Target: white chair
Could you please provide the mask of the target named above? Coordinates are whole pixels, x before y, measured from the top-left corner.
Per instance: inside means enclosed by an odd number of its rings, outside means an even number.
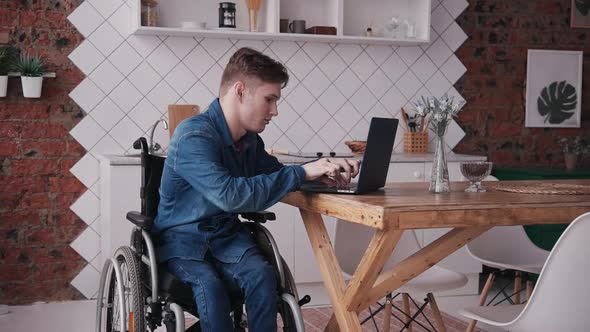
[[[475,259],[487,266],[501,270],[515,270],[515,275],[514,284],[513,303],[520,304],[520,294],[522,290],[521,277],[521,272],[539,274],[550,252],[536,246],[530,239],[522,226],[499,226],[491,229],[468,243],[466,247],[469,254]],[[496,277],[496,273],[490,273],[480,296],[479,305],[484,305],[490,290]],[[526,288],[527,300],[532,292],[532,283],[527,277]],[[472,320],[467,328],[467,332],[473,331],[477,322]],[[491,181],[498,180],[491,176],[485,179]],[[511,296],[507,294],[508,299]]]
[[[410,330],[414,319],[421,315],[424,308],[429,304],[435,316],[438,331],[446,331],[441,315],[436,303],[433,293],[455,289],[464,286],[467,282],[467,278],[462,274],[435,265],[395,291],[396,295],[402,294],[403,311],[401,310],[406,327]],[[374,229],[358,224],[338,220],[336,227],[334,246],[336,256],[342,269],[349,278],[355,271],[374,233]],[[421,249],[414,232],[410,230],[404,232],[397,244],[392,255],[382,269],[387,270],[399,262]],[[387,298],[385,305],[381,306],[379,310],[385,309],[384,330],[389,331],[389,322],[392,312],[391,293]],[[416,304],[409,294],[426,294],[425,302],[421,307]],[[410,311],[410,299],[418,309],[413,315]],[[420,322],[415,322],[426,329],[435,328],[423,326]]]
[[[588,238],[590,231],[590,213],[586,213],[575,219],[561,236],[549,256],[543,267],[536,286],[527,304],[480,307],[475,307],[461,310],[460,314],[472,319],[492,325],[503,327],[513,332],[549,332],[560,331],[577,332],[590,331],[590,317],[587,306],[590,299],[590,289],[587,282],[590,271],[590,261],[588,257],[590,250],[590,242]]]

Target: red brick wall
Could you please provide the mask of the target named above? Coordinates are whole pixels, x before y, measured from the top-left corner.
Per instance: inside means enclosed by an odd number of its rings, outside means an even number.
[[[456,152],[485,155],[498,166],[539,167],[563,167],[563,155],[556,143],[557,137],[581,135],[590,141],[590,56],[590,29],[570,28],[570,18],[571,0],[540,0],[536,1],[518,0],[469,0],[470,5],[457,21],[470,38],[458,50],[457,55],[467,68],[467,73],[455,86],[468,102],[466,108],[460,113],[458,122],[468,134],[455,149]],[[582,129],[559,129],[525,128],[525,92],[527,49],[584,50],[582,105]],[[590,166],[587,156],[583,162],[586,167]]]
[[[66,20],[67,15],[80,4],[80,0],[0,0],[0,46],[12,46],[26,52],[42,55],[49,66],[49,71],[56,72],[57,78],[44,79],[42,98],[38,99],[23,99],[19,78],[9,78],[8,97],[0,99],[0,303],[16,304],[55,300],[78,299],[83,296],[69,284],[86,263],[69,245],[86,226],[68,207],[87,189],[68,171],[86,152],[67,132],[84,116],[79,108],[67,95],[83,79],[83,75],[66,57],[81,41],[82,37]]]

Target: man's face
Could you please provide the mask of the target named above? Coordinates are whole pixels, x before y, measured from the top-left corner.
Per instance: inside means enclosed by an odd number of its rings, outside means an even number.
[[[262,82],[258,80],[251,80],[246,86],[241,99],[241,104],[240,119],[242,127],[248,131],[258,133],[262,132],[274,116],[278,115],[277,105],[281,92],[281,87],[280,83],[274,83]]]

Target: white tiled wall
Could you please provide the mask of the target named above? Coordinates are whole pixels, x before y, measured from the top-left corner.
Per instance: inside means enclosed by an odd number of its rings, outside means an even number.
[[[90,189],[71,206],[72,210],[90,226],[70,245],[90,263],[71,283],[89,298],[95,295],[101,263],[95,259],[99,253],[100,228],[98,154],[116,154],[130,151],[133,140],[147,133],[156,120],[167,117],[167,104],[186,103],[206,107],[217,94],[222,71],[232,53],[242,46],[252,47],[286,64],[291,75],[290,83],[282,92],[278,115],[262,134],[267,146],[290,151],[347,151],[343,141],[366,138],[370,117],[396,117],[401,107],[412,109],[411,102],[421,96],[449,94],[462,98],[452,86],[467,70],[453,53],[468,38],[454,20],[469,4],[464,0],[433,0],[431,44],[409,47],[342,44],[306,43],[129,35],[130,5],[123,0],[86,0],[68,18],[86,39],[68,57],[88,76],[69,94],[87,115],[70,133],[88,152],[70,171]],[[455,146],[465,134],[454,122],[446,135],[449,148]],[[155,140],[165,148],[168,144],[168,130],[156,130]],[[402,135],[398,132],[395,149],[400,151]]]

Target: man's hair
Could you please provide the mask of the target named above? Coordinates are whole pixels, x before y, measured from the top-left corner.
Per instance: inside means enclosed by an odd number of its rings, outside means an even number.
[[[289,75],[287,70],[281,63],[254,49],[242,47],[232,55],[223,73],[220,86],[220,96],[224,95],[232,84],[239,80],[244,81],[253,78],[257,78],[266,83],[280,83],[282,89],[286,86],[289,79]]]

